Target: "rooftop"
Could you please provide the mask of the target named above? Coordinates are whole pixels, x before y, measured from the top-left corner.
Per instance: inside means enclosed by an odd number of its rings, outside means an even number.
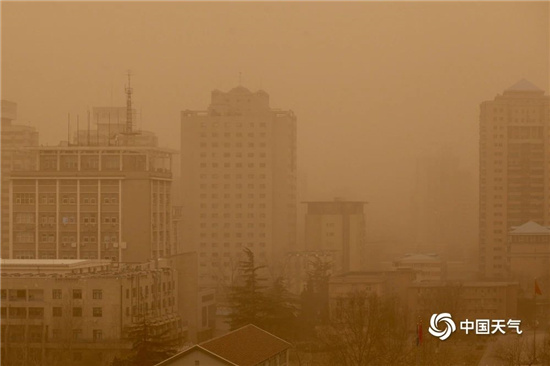
[[[506,91],[516,92],[517,91],[531,91],[542,92],[543,90],[539,88],[529,81],[525,79],[522,79],[516,83],[505,90]]]
[[[509,234],[516,235],[533,235],[535,234],[550,235],[550,227],[544,226],[532,221],[530,221],[518,226],[512,227]]]
[[[201,347],[237,365],[244,366],[250,366],[257,365],[277,354],[291,347],[291,344],[251,324],[249,324],[220,337],[208,341],[201,344]]]

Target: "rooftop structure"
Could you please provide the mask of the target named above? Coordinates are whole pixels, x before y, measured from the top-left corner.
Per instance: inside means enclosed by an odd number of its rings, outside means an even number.
[[[284,366],[288,365],[288,350],[293,345],[251,324],[228,333],[225,335],[192,347],[157,365],[158,366],[182,366],[201,365],[200,361],[204,360],[204,365],[213,365],[259,366],[263,365]]]

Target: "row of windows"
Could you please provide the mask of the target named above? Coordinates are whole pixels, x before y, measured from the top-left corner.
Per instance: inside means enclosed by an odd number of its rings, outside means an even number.
[[[265,122],[261,122],[257,124],[253,122],[249,122],[248,124],[243,124],[242,122],[238,122],[234,123],[227,122],[223,125],[227,128],[234,127],[248,127],[252,128],[257,127],[264,128],[267,126]],[[206,122],[201,122],[201,127],[203,128],[212,127],[216,128],[221,127],[221,123],[215,122],[210,124],[204,123]]]
[[[204,238],[208,237],[215,238],[222,237],[222,235],[218,235],[218,233],[214,232],[209,234],[204,232],[200,233],[200,238]],[[245,235],[239,232],[234,234],[235,239],[236,238],[240,238],[244,237],[253,238],[256,236],[254,233],[250,232]],[[231,233],[225,232],[223,235],[224,238],[231,238],[233,235]],[[260,238],[265,238],[267,234],[263,233],[259,233],[257,236]]]
[[[73,289],[71,293],[73,299],[82,299],[83,297],[83,290],[81,289]],[[62,289],[53,289],[52,292],[52,299],[62,299],[63,295],[63,293]],[[92,298],[95,299],[102,299],[103,297],[103,291],[100,289],[93,289],[92,292]]]
[[[96,341],[104,339],[103,338],[103,331],[100,329],[93,329],[91,335],[92,333],[92,339]],[[71,333],[72,335],[72,339],[79,340],[77,339],[82,339],[83,334],[83,330],[81,329],[72,329]],[[60,329],[53,329],[52,332],[52,338],[55,339],[61,339],[62,337],[62,330]],[[73,359],[74,361],[78,361],[82,360],[82,355],[80,352],[76,353],[75,351],[75,356]]]
[[[223,243],[218,243],[214,242],[209,244],[205,242],[201,242],[200,245],[202,249],[209,247],[214,248],[221,247]],[[254,248],[255,244],[252,242],[248,242],[250,243],[234,243],[234,247],[237,248],[247,247],[250,248]],[[223,246],[223,247],[228,248],[231,246],[231,243],[225,242],[224,241]],[[265,242],[261,242],[257,244],[261,247],[265,247],[266,243]],[[243,254],[239,251],[236,255],[240,256]]]
[[[210,135],[205,132],[201,132],[200,136],[202,137],[206,137],[210,136],[214,138],[221,136],[220,134],[216,132],[212,132]],[[222,137],[229,138],[233,135],[230,132],[225,132]],[[254,132],[250,132],[245,135],[248,137],[254,138],[255,136]],[[243,133],[237,131],[234,135],[236,137],[243,137]],[[265,132],[261,132],[260,134],[259,132],[259,137],[265,137],[266,133]]]
[[[234,227],[237,228],[241,228],[245,227],[250,228],[255,228],[256,226],[260,228],[264,228],[267,226],[266,223],[250,223],[244,224],[240,222],[232,224],[230,223],[224,223],[223,227],[226,228]],[[221,226],[217,223],[201,223],[200,226],[202,228],[217,228]]]
[[[254,199],[256,198],[254,193],[250,193],[245,196],[249,199]],[[239,199],[243,199],[243,195],[240,193],[238,193],[234,195],[234,198]],[[266,198],[266,194],[264,193],[260,193],[257,198],[261,199],[265,199]],[[201,208],[206,208],[208,207],[206,203],[202,203],[201,206]],[[231,195],[229,194],[224,194],[224,198],[231,198]],[[214,205],[219,205],[217,204],[212,204],[213,209],[214,207]],[[211,197],[214,198],[218,198],[217,196],[215,197]]]
[[[225,213],[221,215],[217,213],[213,213],[209,215],[206,213],[201,213],[199,218],[209,218],[207,217],[214,218],[220,218],[222,217],[227,219],[232,217],[232,214],[228,213]],[[256,216],[254,213],[249,213],[245,215],[241,213],[235,213],[234,216],[236,218],[253,218],[257,217],[262,218],[266,218],[266,214],[265,213],[261,213]]]

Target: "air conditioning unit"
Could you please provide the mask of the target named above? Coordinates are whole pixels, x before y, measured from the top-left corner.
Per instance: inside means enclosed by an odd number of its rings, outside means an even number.
[[[118,248],[119,244],[117,243],[113,243],[113,248]]]
[[[81,243],[81,246],[85,246],[87,244],[85,243]]]
[[[72,242],[71,245],[71,247],[75,248],[77,245],[77,243],[76,242]]]

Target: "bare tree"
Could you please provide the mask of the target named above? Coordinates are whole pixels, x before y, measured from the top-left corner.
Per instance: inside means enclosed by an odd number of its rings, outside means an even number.
[[[383,300],[375,295],[368,295],[363,292],[353,292],[346,297],[338,300],[330,325],[320,328],[319,336],[325,346],[325,350],[330,364],[346,366],[375,365],[402,365],[409,364],[412,356],[412,343],[407,333],[405,320],[398,308],[396,302],[392,300]]]

